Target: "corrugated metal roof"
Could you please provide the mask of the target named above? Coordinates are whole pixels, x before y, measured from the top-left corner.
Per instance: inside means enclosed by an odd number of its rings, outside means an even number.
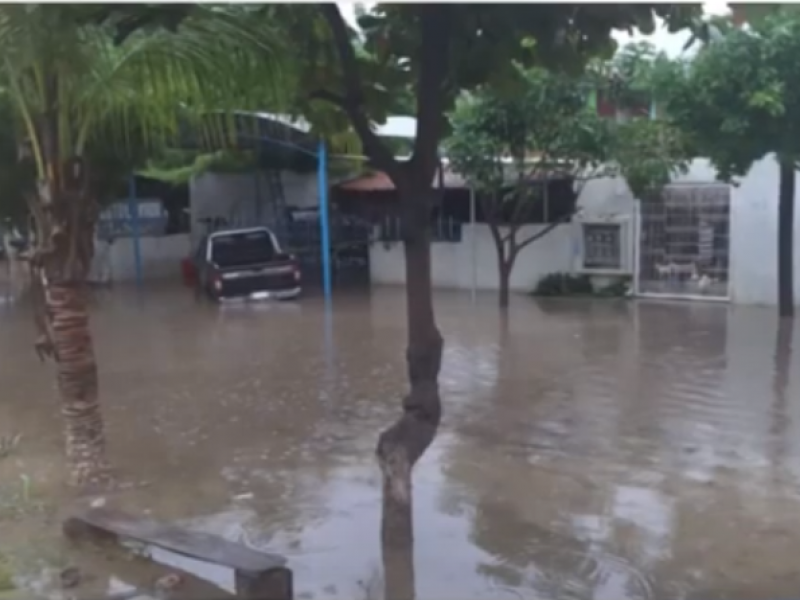
[[[412,139],[416,136],[416,120],[414,117],[402,116],[389,116],[385,124],[374,125],[373,129],[378,136],[383,137],[394,137]],[[307,133],[312,129],[310,123],[301,117],[297,118],[293,118],[288,115],[275,113],[238,111],[238,114],[255,116],[259,118],[273,120],[295,128],[302,132]]]
[[[388,191],[394,190],[395,186],[385,172],[377,171],[340,183],[336,187],[342,190],[365,192]],[[469,184],[461,175],[445,167],[443,179],[445,189],[469,189]],[[549,178],[565,178],[569,176],[563,172],[554,170],[548,173],[537,173],[535,177],[529,179],[534,180]],[[431,185],[435,188],[439,188],[439,175],[437,170]],[[509,173],[507,179],[507,184],[512,185],[517,180],[513,174]]]

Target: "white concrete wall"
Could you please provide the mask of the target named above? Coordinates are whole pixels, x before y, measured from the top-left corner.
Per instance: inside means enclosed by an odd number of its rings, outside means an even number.
[[[582,239],[579,222],[584,221],[608,221],[625,223],[623,237],[632,243],[632,220],[634,201],[624,181],[614,177],[588,181],[581,191],[578,201],[581,212],[576,222],[561,225],[524,249],[518,257],[512,271],[510,285],[512,290],[526,292],[531,291],[542,276],[555,272],[573,272],[580,256]],[[482,224],[470,225],[465,223],[461,243],[436,242],[432,246],[432,275],[435,287],[446,288],[471,289],[474,283],[477,289],[497,289],[499,280],[496,249],[488,225]],[[401,284],[405,282],[404,257],[401,243],[375,242],[370,251],[370,270],[372,282],[379,284]],[[521,228],[518,235],[523,239],[543,229],[545,225],[529,225]],[[622,270],[629,273],[632,268],[632,251]]]
[[[189,184],[191,224],[193,238],[203,234],[203,226],[198,224],[198,219],[210,217],[221,217],[230,218],[233,211],[239,211],[244,214],[256,215],[257,194],[261,194],[263,215],[270,215],[267,176],[262,171],[257,173],[206,173],[192,180]],[[281,175],[286,206],[303,208],[317,206],[318,201],[317,173],[300,174],[284,170]]]
[[[473,226],[466,224],[463,228],[462,243],[439,242],[432,244],[432,275],[435,287],[471,289],[474,280],[477,289],[498,289],[497,253],[488,226],[481,224]],[[573,244],[571,233],[574,226],[566,224],[558,227],[547,235],[524,249],[520,254],[512,272],[510,284],[513,290],[531,291],[541,276],[553,271],[571,271]],[[378,284],[401,284],[405,282],[405,265],[402,244],[375,242],[370,251],[370,273],[372,282]],[[543,226],[536,225],[523,227],[520,231],[521,237],[540,231]],[[473,256],[473,239],[474,243],[474,261]]]
[[[747,176],[741,179],[737,187],[732,188],[731,201],[731,301],[740,304],[767,305],[773,306],[777,304],[777,240],[779,175],[777,162],[770,156],[753,165]],[[794,293],[796,302],[800,302],[800,233],[796,212],[794,227],[795,244],[794,253]],[[800,191],[800,178],[795,174],[795,184]],[[714,171],[707,165],[708,171]]]
[[[771,156],[757,163],[731,192],[731,258],[730,291],[731,300],[736,303],[774,305],[776,301],[778,167]],[[518,290],[531,289],[541,274],[574,269],[581,239],[575,228],[564,225],[558,228],[526,249],[519,258],[512,275],[512,286]],[[256,187],[255,174],[220,174],[208,173],[190,183],[193,235],[199,234],[197,219],[210,216],[228,216],[235,202],[255,206]],[[583,212],[576,221],[613,220],[631,222],[634,200],[624,181],[618,178],[605,178],[587,182],[578,200]],[[437,286],[470,288],[472,284],[472,234],[469,226],[465,226],[463,240],[460,244],[434,243],[434,280]],[[405,280],[401,244],[392,244],[387,250],[382,243],[375,243],[371,251],[373,281],[377,283],[401,283]],[[310,207],[318,203],[316,174],[282,173],[287,206]],[[495,252],[487,227],[478,225],[476,233],[478,287],[495,286],[497,280]],[[716,173],[706,159],[696,159],[687,173],[675,179],[679,183],[708,183],[716,180]],[[800,241],[795,246],[795,296],[800,302]],[[265,177],[261,172],[260,188],[265,195],[267,189]],[[796,239],[800,240],[800,232],[795,222]],[[632,246],[633,233],[628,238]],[[800,177],[797,184],[800,191]]]
[[[731,189],[730,260],[730,301],[738,304],[774,306],[777,302],[777,262],[778,166],[773,157],[768,156],[755,164]],[[580,253],[581,236],[576,228],[567,225],[559,227],[527,248],[520,256],[512,274],[512,289],[529,291],[541,275],[556,271],[575,271]],[[633,253],[633,214],[634,200],[625,182],[617,177],[587,182],[578,200],[582,211],[575,221],[615,220],[625,223],[625,235]],[[434,285],[470,289],[472,282],[472,230],[466,225],[463,240],[460,244],[435,243],[433,250]],[[371,271],[374,283],[402,283],[404,279],[402,246],[394,243],[387,249],[384,244],[376,243],[371,250]],[[476,247],[477,283],[479,288],[496,288],[497,277],[496,254],[486,225],[476,225]],[[714,183],[717,174],[707,159],[695,159],[687,173],[675,178],[676,183]],[[800,304],[800,216],[795,217],[795,298]],[[800,176],[796,176],[796,186],[800,191]],[[632,255],[627,262],[632,268]]]
[[[192,247],[189,234],[177,234],[165,236],[139,238],[142,264],[142,275],[145,280],[172,279],[180,280],[181,275],[180,266],[181,260],[190,255]],[[95,241],[95,255],[90,280],[100,283],[136,280],[136,264],[134,252],[134,242],[132,238],[117,238],[110,245],[106,242]]]

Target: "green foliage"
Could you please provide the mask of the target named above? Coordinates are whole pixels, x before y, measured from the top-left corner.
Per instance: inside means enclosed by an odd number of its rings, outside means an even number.
[[[643,41],[627,44],[618,51],[611,60],[595,60],[590,63],[587,70],[588,79],[593,82],[597,90],[604,92],[608,98],[621,108],[636,108],[644,106],[650,106],[651,102],[656,101],[671,84],[675,76],[675,71],[681,67],[677,62],[672,60],[663,52],[658,52],[650,42]]]
[[[533,176],[555,170],[580,178],[590,176],[608,160],[611,146],[611,124],[587,106],[585,93],[579,81],[566,75],[547,72],[542,69],[532,69],[522,75],[526,84],[519,94],[512,97],[502,96],[487,90],[465,98],[458,105],[451,117],[452,133],[445,143],[446,153],[455,171],[459,172],[474,188],[495,195],[505,186],[518,184],[517,195],[532,188],[525,183]]]
[[[616,174],[624,178],[634,196],[639,199],[643,199],[667,185],[678,174],[687,172],[691,159],[696,156],[685,135],[668,121],[663,119],[636,118],[617,125],[613,141],[613,148],[610,152],[613,156]]]
[[[58,155],[63,158],[82,154],[94,137],[123,146],[161,147],[180,138],[180,125],[192,124],[223,140],[232,129],[232,119],[205,119],[207,112],[260,108],[277,103],[285,96],[281,80],[283,50],[271,28],[251,22],[252,11],[239,7],[194,7],[174,34],[164,30],[134,31],[119,45],[113,45],[111,26],[87,22],[86,10],[70,5],[6,5],[0,8],[0,39],[5,53],[0,65],[0,81],[13,100],[17,120],[24,128],[41,177],[44,173],[44,128],[37,125],[54,100],[59,110],[47,117],[58,129]]]
[[[656,14],[667,18],[671,28],[676,29],[686,24],[699,7],[692,5],[646,4],[632,5],[488,4],[449,6],[447,14],[453,44],[450,83],[452,92],[488,85],[501,87],[518,76],[517,64],[527,68],[537,66],[580,73],[589,58],[599,56],[611,57],[616,47],[610,32],[614,29],[628,29],[637,27],[644,32],[654,31]],[[408,61],[407,77],[413,82],[423,63],[419,59],[421,8],[413,5],[378,4],[374,10],[361,16],[359,22],[366,39],[365,45],[383,65],[394,65],[403,60]]]
[[[668,99],[669,119],[688,134],[701,155],[709,157],[724,179],[745,174],[753,162],[772,152],[793,161],[800,157],[800,65],[797,60],[800,50],[800,13],[788,11],[767,14],[752,24],[750,31],[733,28],[706,46],[674,79]]]
[[[569,273],[551,273],[541,278],[530,295],[541,297],[589,296],[608,298],[618,298],[627,296],[630,288],[630,278],[626,276],[619,277],[602,286],[595,285],[590,275],[582,274],[577,275]]]
[[[586,105],[584,80],[533,69],[525,74],[526,88],[512,99],[486,92],[465,98],[458,106],[451,119],[453,132],[445,144],[448,156],[455,169],[475,188],[495,195],[517,177],[529,177],[543,171],[557,170],[571,175],[579,180],[605,175],[619,175],[624,177],[635,196],[641,197],[667,184],[677,174],[686,170],[693,153],[685,137],[667,121],[637,118],[621,123],[599,117]],[[645,69],[636,65],[642,81],[650,79]]]
[[[221,150],[213,152],[186,151],[172,149],[160,152],[154,157],[148,160],[146,166],[137,172],[143,176],[175,185],[188,183],[191,179],[209,171],[233,173],[246,171],[254,168],[256,164],[254,152],[230,150]]]
[[[594,290],[590,276],[584,274],[578,275],[567,273],[551,273],[541,278],[531,295],[542,297],[562,296],[591,295]]]
[[[16,585],[14,581],[14,574],[9,564],[0,556],[0,592],[5,592],[16,589]]]
[[[347,26],[335,5],[270,5],[262,9],[272,22],[278,23],[292,43],[292,68],[298,92],[293,104],[294,113],[306,116],[316,131],[357,133],[364,152],[384,169],[392,162],[392,154],[371,132],[369,122],[383,122],[389,114],[414,114],[419,118],[414,167],[435,170],[437,148],[447,126],[443,117],[464,91],[477,91],[485,85],[502,93],[513,92],[522,84],[519,67],[541,66],[579,73],[590,56],[611,56],[616,46],[611,34],[614,29],[639,27],[642,31],[653,31],[655,15],[666,18],[673,31],[687,25],[701,5],[640,4],[630,5],[496,4],[466,5],[405,5],[379,4],[358,12],[360,35]]]
[[[22,226],[28,211],[26,196],[35,192],[35,168],[31,159],[19,159],[19,131],[14,119],[13,109],[8,94],[0,93],[0,191],[0,230],[6,220],[17,226]]]
[[[743,23],[757,24],[765,19],[780,13],[787,14],[791,19],[792,15],[789,13],[796,12],[799,8],[797,4],[777,3],[733,3],[731,2],[727,4],[731,9],[734,17],[736,21]]]

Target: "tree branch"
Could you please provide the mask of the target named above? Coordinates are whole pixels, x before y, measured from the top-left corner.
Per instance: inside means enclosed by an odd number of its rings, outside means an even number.
[[[573,180],[578,183],[578,190],[576,190],[575,206],[572,211],[567,213],[538,232],[525,239],[518,244],[516,244],[512,250],[515,255],[526,247],[545,236],[560,225],[570,221],[576,214],[580,212],[578,201],[587,181],[592,179],[599,178],[603,176],[598,170],[587,178],[579,179],[573,174]]]
[[[345,93],[343,98],[327,92],[318,97],[339,106],[348,116],[363,145],[365,152],[378,168],[387,172],[390,177],[396,176],[399,165],[390,151],[380,140],[373,131],[365,112],[363,86],[359,71],[355,52],[351,44],[346,24],[336,3],[323,3],[319,5],[322,13],[330,28],[342,71]]]
[[[514,246],[513,251],[515,255],[529,245],[547,235],[558,226],[571,220],[571,218],[578,212],[577,208],[553,222],[549,223],[546,227],[522,241]]]
[[[485,218],[499,254],[504,255],[504,241],[499,231],[500,224],[497,218],[497,209],[498,201],[494,193],[491,200],[484,194],[479,197]]]
[[[528,178],[533,179],[536,175],[536,169],[532,170],[526,177],[523,167],[518,167],[518,177],[517,182],[514,188],[514,198],[515,202],[514,209],[509,222],[509,230],[507,236],[505,236],[504,241],[511,241],[514,237],[522,224],[521,221],[529,214],[533,204],[530,199],[523,197],[527,195],[526,185]],[[545,180],[544,184],[549,186],[549,180]]]

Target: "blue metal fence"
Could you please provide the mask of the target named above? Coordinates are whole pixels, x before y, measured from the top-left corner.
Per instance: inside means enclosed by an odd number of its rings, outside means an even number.
[[[149,199],[139,201],[132,206],[130,202],[120,202],[113,204],[99,214],[96,229],[97,238],[106,240],[123,237],[150,236],[158,236],[165,235],[168,221],[168,215],[160,200]],[[138,214],[134,215],[134,210],[138,210]]]

